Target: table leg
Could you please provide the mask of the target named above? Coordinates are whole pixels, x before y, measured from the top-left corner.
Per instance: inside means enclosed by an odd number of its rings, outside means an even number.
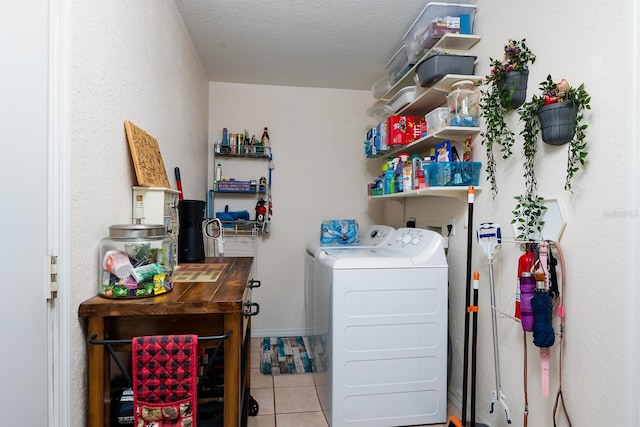
[[[92,427],[96,427],[109,426],[109,416],[105,412],[104,404],[105,382],[105,350],[103,345],[95,345],[87,344],[87,353],[88,357],[87,364],[88,377],[87,381],[88,385],[88,411],[87,426]],[[90,337],[93,334],[97,334],[96,340],[104,340],[104,318],[100,317],[88,317],[88,333]]]
[[[224,331],[232,330],[233,332],[229,338],[224,343],[224,404],[223,415],[225,427],[239,427],[240,423],[241,391],[241,368],[240,364],[241,358],[242,334],[242,313],[228,313],[224,315]]]

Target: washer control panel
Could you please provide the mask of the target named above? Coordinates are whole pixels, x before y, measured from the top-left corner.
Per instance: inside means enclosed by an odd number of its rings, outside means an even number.
[[[406,256],[413,257],[418,256],[433,249],[434,246],[442,246],[442,236],[434,231],[416,228],[401,228],[396,230],[395,235],[385,246],[387,248],[394,251],[399,252]]]
[[[360,239],[359,244],[361,246],[376,246],[380,244],[383,244],[393,239],[395,229],[392,227],[384,225],[372,225],[368,230]]]

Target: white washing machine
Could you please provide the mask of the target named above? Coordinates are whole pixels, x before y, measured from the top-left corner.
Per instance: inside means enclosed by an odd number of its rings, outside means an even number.
[[[332,248],[319,251],[315,301],[315,313],[326,313],[329,318],[327,332],[316,337],[315,356],[319,370],[313,377],[323,411],[330,427],[350,426],[373,427],[403,426],[446,422],[447,392],[447,283],[448,269],[441,235],[433,231],[411,228],[403,228],[396,231],[392,240],[376,247],[366,248]]]
[[[306,247],[305,264],[305,302],[304,306],[305,312],[305,335],[309,336],[315,334],[314,330],[321,329],[320,325],[314,327],[314,289],[317,255],[320,250],[333,248],[348,247],[371,247],[386,243],[393,238],[395,231],[393,227],[382,225],[372,225],[367,231],[359,236],[357,243],[349,245],[340,244],[326,245],[322,245],[319,240],[309,242]],[[322,323],[326,323],[327,318],[325,315]],[[326,327],[322,328],[326,330]]]

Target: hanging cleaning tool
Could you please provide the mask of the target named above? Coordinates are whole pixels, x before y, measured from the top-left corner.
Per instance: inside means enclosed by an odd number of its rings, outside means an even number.
[[[467,239],[466,281],[465,316],[464,343],[463,387],[462,418],[462,425],[466,427],[467,411],[468,374],[469,360],[469,338],[470,314],[466,309],[471,304],[471,288],[472,266],[472,251],[473,229],[473,211],[475,195],[475,188],[471,185],[468,189],[468,204],[467,227],[468,232]]]
[[[475,188],[471,185],[468,189],[467,230],[468,230],[467,241],[467,253],[466,276],[465,322],[464,333],[463,368],[462,404],[461,420],[453,416],[450,419],[449,427],[457,427],[466,426],[467,412],[468,373],[469,361],[469,340],[470,314],[467,309],[470,305],[471,301],[472,250],[473,230],[473,211]]]
[[[271,218],[273,214],[272,191],[272,172],[276,165],[273,162],[273,154],[269,151],[269,157],[268,168],[269,170],[267,186],[268,190],[267,203],[267,221],[264,222],[263,227],[263,232],[269,233],[270,231]]]
[[[505,412],[507,423],[511,425],[511,421],[508,408],[505,401],[505,397],[501,390],[499,358],[499,347],[497,326],[497,322],[494,279],[493,270],[493,258],[500,247],[502,242],[500,226],[495,223],[482,223],[477,231],[477,237],[478,243],[487,256],[489,269],[490,289],[490,300],[492,315],[491,319],[492,323],[494,358],[495,378],[495,389],[491,406],[490,413],[494,412],[494,405],[497,401],[503,407]]]
[[[478,297],[480,278],[480,273],[476,271],[473,275],[473,305],[469,306],[467,310],[471,314],[472,320],[472,328],[471,361],[471,399],[470,408],[471,412],[470,425],[472,427],[488,427],[487,425],[480,423],[476,423],[475,414],[476,416],[476,377],[477,355],[477,336],[478,326],[477,322],[478,318]]]
[[[180,171],[179,167],[175,167],[174,171],[177,185],[178,193],[179,200],[183,200],[183,194],[181,178]]]

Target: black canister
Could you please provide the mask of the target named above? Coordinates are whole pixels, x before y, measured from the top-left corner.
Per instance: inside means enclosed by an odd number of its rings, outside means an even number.
[[[192,263],[204,261],[205,257],[202,225],[205,217],[205,202],[200,200],[180,200],[178,205],[179,219],[178,263]]]

